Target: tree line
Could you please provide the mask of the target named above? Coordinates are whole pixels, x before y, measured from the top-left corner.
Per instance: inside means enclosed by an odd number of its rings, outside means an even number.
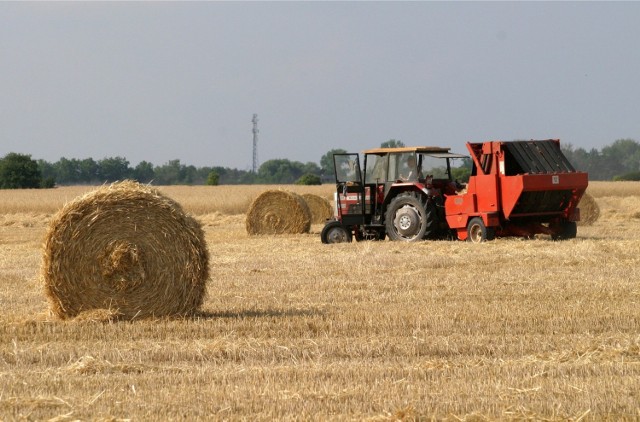
[[[575,168],[579,170],[588,172],[590,180],[640,180],[640,143],[632,139],[620,139],[605,147],[600,150],[593,148],[588,151],[583,148],[576,148],[571,144],[561,145],[562,151]]]
[[[129,179],[157,185],[280,184],[313,184],[330,183],[334,181],[333,153],[347,153],[345,149],[332,149],[321,157],[319,164],[312,162],[303,163],[286,159],[274,159],[263,162],[257,172],[220,166],[202,167],[187,165],[176,159],[158,166],[144,160],[133,167],[124,157],[109,157],[97,161],[91,158],[81,159],[68,159],[64,157],[53,163],[42,160],[33,160],[30,155],[11,153],[0,159],[0,188],[46,188],[58,185],[100,184]],[[593,148],[588,151],[583,148],[577,148],[570,144],[562,144],[561,149],[576,169],[588,172],[590,180],[640,180],[640,144],[632,139],[620,139],[600,150]],[[462,181],[469,175],[470,160],[463,160],[463,166],[454,170],[454,175]],[[381,147],[392,147],[405,146],[402,141],[392,139],[382,143]]]
[[[45,188],[68,185],[95,185],[129,179],[157,185],[277,184],[318,184],[332,179],[333,168],[322,168],[314,162],[303,163],[286,159],[276,159],[265,161],[256,172],[220,166],[202,167],[187,165],[176,159],[155,167],[151,162],[143,161],[133,167],[124,157],[109,157],[97,161],[91,158],[81,159],[72,159],[62,158],[56,162],[51,163],[44,160],[33,160],[30,155],[14,153],[9,153],[0,160],[0,189],[21,188]]]

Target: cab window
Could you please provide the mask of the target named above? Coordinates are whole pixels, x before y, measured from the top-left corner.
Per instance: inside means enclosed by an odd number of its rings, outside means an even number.
[[[365,183],[369,184],[386,182],[386,180],[388,157],[387,155],[381,155],[369,154],[366,156],[367,164],[366,162],[367,172],[365,178]]]

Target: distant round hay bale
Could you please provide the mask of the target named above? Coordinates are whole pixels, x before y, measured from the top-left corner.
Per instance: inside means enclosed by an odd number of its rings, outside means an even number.
[[[325,221],[333,216],[333,210],[329,201],[326,199],[318,195],[307,193],[301,195],[304,200],[309,208],[311,215],[311,224],[317,224],[324,223]]]
[[[149,186],[130,181],[126,181],[101,187],[65,205],[51,220],[44,241],[44,252],[41,276],[53,313],[63,319],[75,317],[82,312],[97,309],[107,309],[124,319],[190,314],[198,309],[204,298],[208,276],[208,252],[200,224],[193,218],[185,214],[180,205]]]
[[[587,226],[591,225],[599,219],[600,213],[600,209],[598,205],[593,196],[586,192],[585,192],[582,197],[578,205],[580,212],[580,221],[577,222],[578,225]]]
[[[281,190],[269,190],[260,194],[251,204],[247,213],[245,225],[247,231],[250,235],[271,234],[295,234],[308,233],[310,229],[311,217],[309,207],[301,196],[292,192]]]

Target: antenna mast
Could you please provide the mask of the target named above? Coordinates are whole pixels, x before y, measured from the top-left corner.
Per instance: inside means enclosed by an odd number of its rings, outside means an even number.
[[[253,162],[252,169],[253,173],[256,173],[258,168],[257,141],[258,143],[258,132],[259,132],[257,124],[258,122],[258,116],[257,114],[253,114],[252,122],[253,124]]]

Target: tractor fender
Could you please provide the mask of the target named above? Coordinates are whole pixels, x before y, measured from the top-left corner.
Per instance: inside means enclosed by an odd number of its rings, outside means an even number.
[[[428,189],[425,187],[421,189],[414,184],[407,184],[405,185],[395,186],[391,188],[384,198],[383,207],[385,210],[393,199],[402,194],[410,193],[414,193],[417,197],[426,199],[430,196],[430,192],[432,192],[432,189]]]

